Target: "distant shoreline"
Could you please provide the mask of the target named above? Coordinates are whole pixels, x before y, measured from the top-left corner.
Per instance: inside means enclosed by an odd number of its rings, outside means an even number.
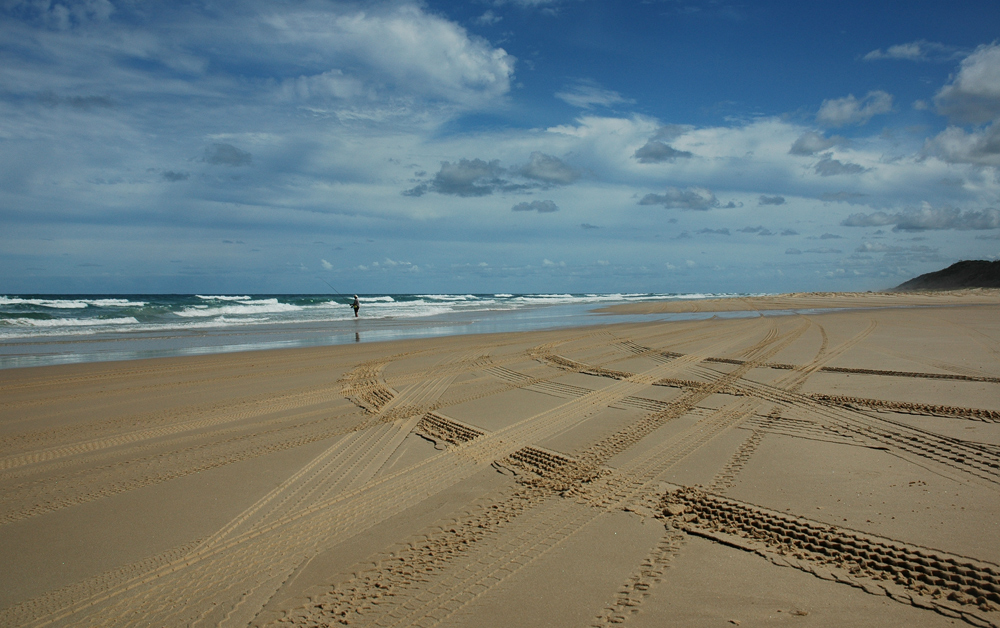
[[[669,300],[619,304],[593,309],[594,313],[624,315],[672,313],[760,311],[816,309],[830,309],[915,306],[939,306],[983,304],[1000,304],[1000,289],[979,289],[949,291],[907,292],[866,292],[862,293],[842,292],[830,292],[792,293],[776,295],[718,298],[691,300]]]

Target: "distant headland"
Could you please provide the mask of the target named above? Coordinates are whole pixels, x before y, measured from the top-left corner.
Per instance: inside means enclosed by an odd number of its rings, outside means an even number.
[[[971,260],[958,262],[942,270],[924,274],[903,283],[891,290],[899,292],[920,291],[942,291],[975,288],[1000,288],[1000,261]]]

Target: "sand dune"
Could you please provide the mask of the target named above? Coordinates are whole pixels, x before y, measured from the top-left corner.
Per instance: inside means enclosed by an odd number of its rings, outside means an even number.
[[[0,371],[0,626],[454,626],[753,625],[788,622],[803,626],[1000,624],[1000,298],[992,292],[941,296],[789,295],[747,302],[761,310],[866,303],[866,309],[820,314],[643,324]]]

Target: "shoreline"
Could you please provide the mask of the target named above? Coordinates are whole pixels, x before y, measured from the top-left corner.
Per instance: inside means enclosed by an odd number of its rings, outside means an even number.
[[[262,323],[257,325],[210,328],[198,330],[155,330],[14,339],[0,342],[0,370],[75,363],[126,361],[165,357],[231,353],[299,347],[330,346],[397,340],[574,328],[582,326],[630,323],[700,320],[714,316],[725,318],[749,317],[762,312],[777,314],[815,314],[846,309],[987,304],[1000,304],[1000,290],[965,290],[945,293],[797,293],[759,296],[642,301],[595,308],[593,304],[551,305],[519,311],[486,311],[463,314],[457,313],[424,318],[374,319],[351,319],[339,322]]]
[[[886,307],[970,305],[975,304],[984,305],[1000,303],[1000,289],[962,289],[964,290],[929,292],[870,292],[860,293],[838,292],[805,292],[760,296],[719,298],[695,300],[658,301],[612,305],[598,308],[593,311],[606,314],[644,314],[700,312],[760,311],[783,310],[873,308]]]

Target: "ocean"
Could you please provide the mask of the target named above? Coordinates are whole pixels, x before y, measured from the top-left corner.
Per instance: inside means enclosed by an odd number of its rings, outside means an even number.
[[[328,345],[459,334],[521,331],[604,323],[703,318],[712,314],[669,314],[642,316],[597,315],[591,310],[611,304],[668,299],[697,299],[740,296],[733,294],[374,294],[360,295],[361,309],[357,319],[349,306],[353,297],[316,294],[276,295],[0,295],[0,369],[82,362],[122,360],[288,347]]]

